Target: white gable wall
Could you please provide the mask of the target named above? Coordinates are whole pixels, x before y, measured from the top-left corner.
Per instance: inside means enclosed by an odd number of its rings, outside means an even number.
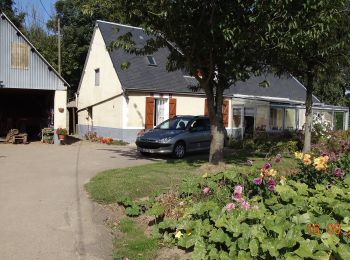
[[[90,106],[92,106],[105,101],[111,98],[122,94],[121,84],[115,71],[110,57],[100,31],[98,27],[96,27],[94,33],[81,81],[79,91],[78,106],[78,110],[81,110]],[[95,72],[96,68],[100,70],[100,82],[99,86],[95,86]]]
[[[110,129],[119,129],[123,128],[123,91],[118,77],[114,69],[111,59],[100,31],[98,27],[96,27],[94,32],[82,77],[80,84],[78,98],[78,121],[81,134],[83,134],[89,131],[96,131],[100,135],[114,137]],[[100,81],[98,86],[95,85],[95,70],[99,68],[100,74]],[[87,111],[88,107],[92,112],[92,118],[90,117]]]

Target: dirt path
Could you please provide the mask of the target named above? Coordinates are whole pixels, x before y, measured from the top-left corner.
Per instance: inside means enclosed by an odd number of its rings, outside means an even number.
[[[101,208],[91,203],[86,194],[83,185],[98,172],[107,169],[145,164],[152,161],[139,158],[133,148],[110,146],[80,142],[69,146],[46,145],[38,143],[26,145],[0,145],[0,259],[13,260],[24,259],[28,260],[35,259],[53,260],[58,259],[68,260],[73,259],[111,259],[112,242],[110,233],[103,223],[104,213]]]

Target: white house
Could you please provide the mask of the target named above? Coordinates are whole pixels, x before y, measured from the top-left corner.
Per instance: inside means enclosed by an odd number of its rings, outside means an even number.
[[[97,21],[82,76],[78,92],[78,126],[81,136],[90,131],[95,132],[99,135],[134,142],[140,129],[152,128],[161,122],[175,115],[202,115],[207,113],[205,93],[193,91],[193,86],[197,85],[195,78],[186,75],[181,71],[170,72],[166,70],[167,49],[161,49],[152,55],[148,56],[137,56],[129,54],[121,50],[110,51],[107,47],[119,36],[131,31],[135,44],[143,44],[149,37],[142,28],[101,21]],[[271,74],[258,77],[253,77],[246,82],[239,82],[226,91],[223,109],[224,123],[229,133],[235,136],[241,136],[257,131],[276,131],[301,129],[305,121],[305,109],[304,105],[306,93],[304,86],[291,76],[277,77]],[[322,115],[328,119],[335,128],[347,129],[349,108],[343,107],[324,105],[314,96],[314,112]],[[268,81],[270,86],[266,88],[259,86],[264,80]],[[129,68],[123,69],[121,65],[129,62]]]
[[[9,130],[14,128],[18,129],[22,132],[28,133],[29,138],[38,136],[42,128],[51,126],[55,128],[67,128],[67,114],[66,105],[68,84],[42,56],[29,41],[9,19],[6,15],[0,12],[0,117],[0,136],[5,136]]]

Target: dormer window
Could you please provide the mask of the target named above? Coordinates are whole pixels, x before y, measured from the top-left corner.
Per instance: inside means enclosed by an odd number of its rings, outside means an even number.
[[[100,84],[100,69],[98,68],[96,69],[95,70],[95,86],[99,86]]]
[[[157,64],[154,57],[152,56],[147,56],[148,64],[151,66],[157,66]]]

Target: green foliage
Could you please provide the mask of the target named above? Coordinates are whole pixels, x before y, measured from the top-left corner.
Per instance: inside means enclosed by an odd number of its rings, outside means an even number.
[[[349,245],[348,231],[349,218],[347,217],[350,213],[348,206],[350,200],[348,196],[349,188],[334,186],[329,189],[320,185],[313,189],[302,183],[289,180],[287,185],[278,185],[275,192],[264,197],[256,196],[250,199],[259,203],[259,209],[250,209],[246,210],[237,208],[230,211],[224,210],[224,204],[211,197],[210,200],[204,199],[204,201],[194,203],[188,208],[184,217],[178,221],[165,221],[159,224],[159,231],[171,242],[179,246],[193,251],[193,259],[240,259],[252,259],[257,256],[267,259],[274,257],[281,259],[311,258],[316,259],[334,257],[345,260],[348,250],[342,250]],[[343,231],[337,235],[331,229],[327,230],[327,224],[342,223]],[[308,224],[319,223],[321,234],[314,234],[312,229],[308,229]],[[220,182],[214,177],[214,182],[218,186]],[[182,235],[176,238],[175,236],[179,231]],[[213,190],[213,194],[217,191]]]
[[[158,217],[164,214],[165,210],[163,206],[158,203],[154,203],[156,204],[153,204],[151,208],[147,211],[147,214],[151,216],[155,216]]]
[[[268,25],[268,33],[264,35],[268,45],[270,46],[269,51],[263,53],[266,57],[266,61],[276,70],[278,74],[289,73],[298,78],[302,79],[306,88],[306,112],[305,137],[304,148],[309,152],[312,141],[308,138],[311,134],[311,123],[312,107],[314,90],[317,88],[318,93],[327,92],[330,87],[326,80],[324,80],[325,76],[331,80],[337,77],[343,69],[349,67],[350,36],[348,16],[343,14],[349,12],[349,4],[347,0],[326,0],[322,1],[314,0],[307,1],[301,0],[290,0],[284,1],[275,0],[266,2],[260,2],[257,8],[263,10],[266,15],[264,19],[271,21]],[[332,89],[339,90],[339,87],[333,87]]]
[[[180,187],[180,198],[186,198],[187,202],[184,215],[179,220],[172,220],[165,218],[163,222],[158,224],[158,231],[165,241],[193,252],[192,259],[253,259],[257,257],[264,259],[348,259],[350,228],[350,210],[348,206],[350,202],[350,176],[348,167],[350,163],[349,142],[345,144],[336,160],[322,161],[323,156],[315,158],[311,157],[302,158],[304,161],[309,158],[312,163],[305,165],[301,162],[299,174],[286,175],[274,174],[269,170],[277,168],[265,164],[261,170],[262,178],[274,179],[276,184],[272,189],[268,189],[262,184],[255,183],[256,176],[260,176],[258,169],[252,166],[252,171],[247,174],[241,174],[234,170],[216,174],[187,178]],[[337,176],[332,173],[336,166],[344,170],[343,176]],[[328,171],[319,171],[324,167]]]
[[[279,153],[287,153],[294,152],[301,149],[302,145],[302,133],[298,132],[285,131],[281,133],[274,133],[260,132],[256,133],[253,138],[244,138],[243,140],[239,140],[235,139],[230,135],[228,145],[229,146],[235,149],[243,149],[258,152],[262,152],[271,155]]]
[[[25,13],[21,12],[18,12],[17,8],[16,7],[15,1],[11,0],[0,0],[0,11],[5,13],[9,18],[16,26],[17,28],[22,29],[23,29],[23,24],[25,16]]]
[[[128,215],[126,216],[134,217],[139,216],[141,213],[141,208],[139,204],[132,200],[132,198],[128,197],[122,197],[118,198],[117,202],[121,205],[125,207],[125,213]]]

